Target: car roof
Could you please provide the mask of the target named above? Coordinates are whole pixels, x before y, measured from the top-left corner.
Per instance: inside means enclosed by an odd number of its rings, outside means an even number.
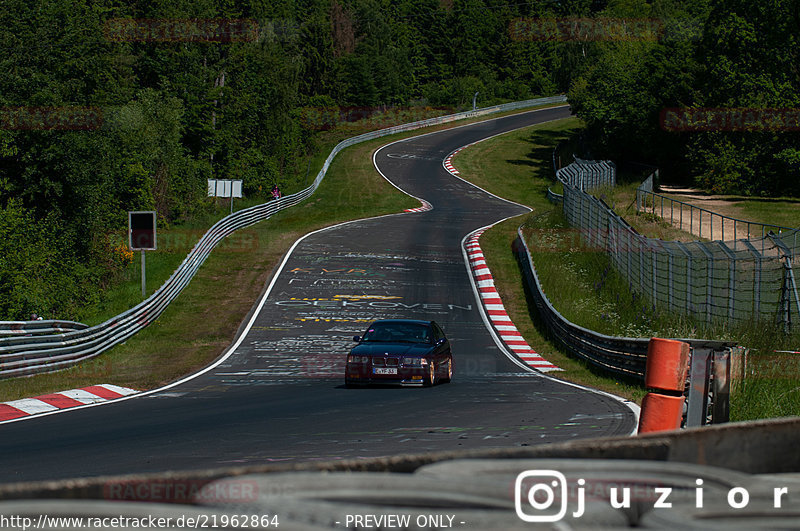
[[[411,324],[425,325],[430,326],[432,323],[432,321],[423,320],[405,319],[382,319],[380,320],[376,320],[371,324],[386,323]]]

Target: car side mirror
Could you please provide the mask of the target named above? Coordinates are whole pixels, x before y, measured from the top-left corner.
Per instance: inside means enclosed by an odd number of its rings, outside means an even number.
[[[354,342],[359,342],[361,341],[361,337],[359,336],[354,336],[353,339]]]

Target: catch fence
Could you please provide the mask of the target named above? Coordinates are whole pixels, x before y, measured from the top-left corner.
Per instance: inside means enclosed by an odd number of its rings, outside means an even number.
[[[648,238],[638,233],[602,200],[591,195],[586,191],[616,181],[614,164],[591,163],[577,159],[573,164],[557,170],[557,176],[563,186],[563,211],[568,222],[581,230],[582,239],[591,248],[607,252],[613,264],[629,283],[632,290],[648,297],[653,304],[709,322],[738,322],[776,320],[789,330],[800,317],[800,304],[793,269],[793,262],[798,250],[797,230],[785,230],[777,235],[768,229],[762,237],[711,241],[680,242]],[[636,196],[644,198],[654,197],[644,186]],[[589,177],[582,185],[579,180],[584,175]]]

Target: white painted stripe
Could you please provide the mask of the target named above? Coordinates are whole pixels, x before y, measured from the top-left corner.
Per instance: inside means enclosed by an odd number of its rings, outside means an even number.
[[[494,286],[493,278],[488,280],[481,280],[477,282],[478,287],[481,288],[489,287]]]
[[[524,353],[531,353],[532,350],[530,346],[526,344],[510,344],[509,347],[516,352],[519,351],[527,351]]]
[[[90,404],[108,400],[90,392],[80,389],[74,389],[72,390],[65,391],[58,393],[64,396],[85,404]]]
[[[486,309],[489,310],[504,310],[504,306],[501,304],[485,304]]]
[[[496,324],[495,326],[498,331],[505,332],[512,332],[517,330],[515,326],[511,325],[504,325]],[[503,321],[507,321],[509,322],[511,321],[507,319],[503,319]],[[501,337],[506,337],[505,335],[501,334]],[[493,319],[491,320],[495,321],[497,320]]]
[[[37,399],[27,398],[4,403],[22,411],[30,415],[58,410],[59,408]]]
[[[135,394],[139,392],[138,390],[118,386],[111,384],[100,384],[99,386],[109,390],[125,396]]]

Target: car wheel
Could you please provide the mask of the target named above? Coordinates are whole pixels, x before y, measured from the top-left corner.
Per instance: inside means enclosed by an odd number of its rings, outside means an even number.
[[[427,377],[424,383],[426,387],[427,386],[433,386],[435,383],[435,365],[433,360],[431,360]]]
[[[442,381],[446,382],[450,382],[452,379],[453,374],[452,359],[448,359],[447,362],[447,375],[445,379]]]

